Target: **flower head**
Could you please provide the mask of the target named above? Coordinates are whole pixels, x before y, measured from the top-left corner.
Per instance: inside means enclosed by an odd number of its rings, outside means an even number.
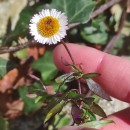
[[[30,21],[31,23],[29,25],[30,32],[33,37],[34,35],[34,39],[38,42],[43,44],[47,44],[52,45],[50,44],[55,44],[65,37],[66,35],[66,31],[68,28],[67,26],[68,22],[67,18],[64,13],[60,13],[62,12],[55,10],[57,9],[50,9],[52,10],[47,9],[43,9],[39,14],[35,14]]]

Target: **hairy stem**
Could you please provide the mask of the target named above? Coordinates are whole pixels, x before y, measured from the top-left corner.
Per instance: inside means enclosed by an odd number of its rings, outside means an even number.
[[[73,65],[75,65],[74,59],[73,58],[70,52],[70,51],[64,41],[62,41],[62,43],[68,53],[68,55],[69,55]]]

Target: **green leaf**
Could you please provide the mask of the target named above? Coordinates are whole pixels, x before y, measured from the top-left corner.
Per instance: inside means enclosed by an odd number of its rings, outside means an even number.
[[[68,73],[60,76],[55,79],[55,81],[58,83],[60,83],[64,82],[65,83],[70,82],[74,80],[73,72],[69,73]]]
[[[65,104],[65,101],[63,100],[61,101],[59,102],[61,103],[59,103],[52,108],[47,114],[45,118],[44,123],[45,123],[49,120],[55,115],[60,112]]]
[[[86,74],[85,74],[81,77],[85,79],[91,78],[94,78],[98,76],[100,76],[100,74],[98,73],[88,73]]]
[[[93,44],[98,44],[103,45],[107,43],[108,37],[108,32],[107,34],[108,28],[105,22],[105,20],[106,18],[104,16],[100,16],[96,18],[97,19],[92,20],[91,26],[87,26],[89,25],[85,26],[87,27],[81,28],[81,32],[80,32],[83,39],[84,39],[89,42]]]
[[[79,125],[81,126],[89,128],[92,128],[99,129],[104,126],[111,123],[114,123],[114,121],[110,120],[101,120],[97,121],[94,121],[82,124],[83,125]]]
[[[26,6],[20,14],[20,19],[18,21],[14,31],[13,34],[18,35],[22,34],[27,33],[27,32],[29,25],[31,17],[35,14],[33,13],[36,13],[36,7],[34,6],[33,8],[29,6],[27,6],[27,8]]]
[[[8,130],[8,123],[4,118],[0,116],[0,130]]]
[[[71,67],[75,73],[80,73],[80,70],[73,64],[72,63]]]
[[[89,110],[86,110],[87,113],[86,113],[90,120],[91,121],[95,121],[96,120],[96,116],[93,114],[94,113]]]
[[[26,96],[28,93],[28,88],[26,87],[21,87],[20,89],[19,87],[19,92],[20,96],[24,102],[24,110],[25,114],[27,114],[37,111],[39,108],[40,110],[40,108],[42,104],[41,102],[37,102],[36,104],[35,99],[36,98],[30,98]]]
[[[62,128],[67,125],[68,125],[72,118],[71,115],[64,112],[62,112],[58,114],[55,116],[54,126],[55,124],[56,129],[58,129]]]
[[[28,57],[28,53],[26,48],[21,50],[20,50],[15,53],[15,54],[18,58],[22,60]]]
[[[86,96],[82,94],[78,94],[75,90],[70,90],[72,91],[67,92],[66,97],[69,99],[75,99],[79,100],[79,98],[84,98]]]
[[[51,4],[50,5],[51,8],[55,8],[65,13],[68,18],[70,24],[71,23],[80,23],[87,22],[90,18],[90,16],[95,6],[95,2],[92,0],[76,0],[78,1],[72,0],[53,0]]]
[[[100,117],[106,118],[107,117],[105,112],[104,111],[98,104],[94,103],[90,106],[89,105],[89,110],[97,115],[102,116]]]
[[[106,43],[108,39],[108,34],[104,32],[105,33],[100,32],[89,35],[87,35],[83,30],[81,33],[82,36],[85,40],[90,42],[91,43],[95,44],[99,44],[103,45],[106,44]]]
[[[14,62],[1,58],[0,59],[0,77],[2,77],[9,71],[15,67],[16,67],[16,64]]]
[[[101,15],[100,14],[97,18],[92,20],[92,27],[94,27],[96,29],[98,30],[96,31],[105,32],[109,29],[108,28],[106,24],[106,17]]]
[[[32,68],[40,72],[41,72],[42,77],[45,82],[50,81],[54,78],[58,71],[56,67],[53,62],[52,57],[52,51],[46,51],[45,55],[44,55],[32,64]]]

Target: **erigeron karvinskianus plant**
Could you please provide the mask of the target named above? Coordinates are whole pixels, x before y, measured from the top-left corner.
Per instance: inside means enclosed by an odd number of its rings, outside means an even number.
[[[71,67],[73,71],[69,73],[67,73],[56,78],[56,82],[59,83],[59,88],[56,93],[56,94],[52,95],[56,98],[56,105],[49,107],[48,111],[44,120],[44,125],[58,113],[62,110],[62,109],[67,103],[71,103],[72,105],[71,113],[73,120],[75,124],[87,126],[95,128],[97,128],[97,122],[93,122],[91,122],[96,120],[96,118],[95,114],[100,116],[102,117],[106,117],[105,113],[99,105],[95,102],[95,97],[94,99],[93,94],[95,94],[107,100],[111,100],[108,94],[101,88],[99,84],[96,83],[91,79],[101,75],[98,73],[84,73],[81,68],[80,65],[76,65],[71,54],[71,53],[62,39],[65,38],[67,29],[68,29],[68,23],[67,16],[63,13],[54,9],[43,9],[39,14],[35,14],[30,21],[29,29],[31,34],[38,43],[51,45],[59,43],[59,42],[63,44],[70,57],[72,61],[72,64],[68,63],[65,59],[61,58],[61,60],[65,66],[69,66]],[[62,86],[66,83],[74,81],[74,80],[78,81],[79,88],[78,89],[80,90],[72,89],[71,89],[65,93],[61,93],[60,90]],[[86,85],[84,86],[90,90],[86,93],[82,93],[82,82]],[[103,121],[102,119],[101,124],[106,124],[111,122],[113,121]],[[99,124],[101,122],[99,121],[98,121]],[[86,124],[89,122],[89,125]],[[91,94],[87,94],[90,93],[91,91]]]

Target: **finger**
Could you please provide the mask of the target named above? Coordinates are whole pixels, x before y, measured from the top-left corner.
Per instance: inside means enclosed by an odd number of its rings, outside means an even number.
[[[128,108],[126,109],[116,113],[115,114],[108,117],[107,119],[113,120],[115,123],[112,123],[105,126],[100,129],[101,130],[130,130],[130,108]]]
[[[115,56],[110,55],[92,48],[84,46],[73,44],[67,44],[68,47],[76,64],[81,64],[83,69],[85,73],[92,72],[97,72],[101,74],[102,75],[95,80],[112,96],[124,101],[129,102],[130,102],[130,79],[129,81],[130,75],[130,61],[126,60],[126,59]],[[62,59],[61,61],[61,57],[65,60],[70,63],[72,63],[70,58],[68,54],[63,45],[58,45],[54,50],[53,57],[56,65],[60,70],[69,71],[70,71],[70,67],[64,65]]]
[[[88,128],[77,126],[67,126],[61,129],[59,130],[97,130],[95,129]]]

